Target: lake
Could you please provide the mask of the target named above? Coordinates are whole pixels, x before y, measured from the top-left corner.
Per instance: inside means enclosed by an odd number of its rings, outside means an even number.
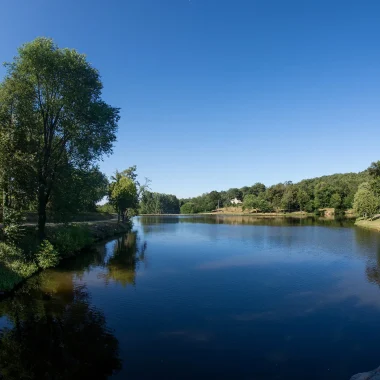
[[[75,258],[64,261],[59,268],[43,272],[27,281],[13,296],[0,303],[0,371],[5,379],[241,379],[349,379],[353,374],[373,369],[380,365],[380,234],[354,227],[351,221],[220,216],[136,217],[133,233],[97,245]]]

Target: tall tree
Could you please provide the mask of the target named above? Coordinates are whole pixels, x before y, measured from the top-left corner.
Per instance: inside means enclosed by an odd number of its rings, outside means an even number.
[[[30,43],[24,44],[18,51],[18,55],[12,63],[6,64],[7,74],[1,87],[1,98],[0,135],[5,136],[11,134],[16,137],[13,154],[23,163],[30,166],[28,177],[28,188],[37,199],[39,237],[43,239],[46,223],[46,209],[55,185],[65,167],[69,165],[76,169],[86,169],[99,159],[102,155],[111,153],[119,118],[119,109],[112,107],[101,99],[102,85],[98,71],[87,62],[85,56],[72,49],[60,49],[51,39],[38,38]]]
[[[115,182],[111,183],[110,188],[110,193],[109,197],[110,199],[110,203],[113,204],[118,214],[118,221],[122,220],[124,223],[126,213],[128,209],[132,210],[136,210],[138,205],[138,200],[136,184],[133,181],[133,180],[125,176],[120,176]]]
[[[376,196],[373,191],[370,184],[366,182],[360,185],[358,190],[354,198],[353,208],[356,215],[364,217],[371,217],[379,211],[380,203],[379,197]]]
[[[372,162],[370,167],[368,169],[369,174],[374,178],[379,178],[380,176],[380,161],[376,161],[378,162]]]

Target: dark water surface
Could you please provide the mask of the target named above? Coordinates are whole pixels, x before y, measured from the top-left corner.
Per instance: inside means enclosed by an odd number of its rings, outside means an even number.
[[[28,281],[14,296],[0,303],[0,371],[5,379],[106,379],[110,377],[118,379],[348,379],[355,373],[372,369],[380,365],[380,234],[352,227],[352,222],[272,219],[257,219],[250,217],[142,217],[136,219],[134,233],[99,245],[74,259],[64,262],[60,268],[46,271]]]

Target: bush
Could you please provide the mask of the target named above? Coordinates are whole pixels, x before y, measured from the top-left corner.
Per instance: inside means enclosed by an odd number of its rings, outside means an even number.
[[[60,253],[61,257],[67,257],[89,245],[93,243],[93,239],[88,226],[82,225],[76,225],[72,225],[59,227],[54,229],[50,235],[49,233],[49,240],[54,246],[56,250]]]
[[[5,239],[13,243],[17,242],[24,234],[24,229],[22,226],[23,218],[20,212],[9,208],[5,208],[3,215],[4,219],[3,221],[4,225],[3,232]]]
[[[48,240],[44,240],[41,244],[39,250],[36,255],[36,259],[39,267],[45,269],[58,265],[59,261],[60,261],[60,257],[58,252]]]
[[[27,259],[20,248],[17,247],[12,244],[7,244],[3,242],[0,242],[0,260],[4,266],[16,274],[24,278],[29,277],[38,270],[36,263]]]

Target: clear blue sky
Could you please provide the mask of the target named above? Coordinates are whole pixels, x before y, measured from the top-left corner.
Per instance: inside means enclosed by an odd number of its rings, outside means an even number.
[[[70,47],[87,54],[89,60],[101,73],[104,85],[104,97],[107,102],[122,109],[117,143],[113,155],[101,162],[101,169],[109,174],[136,164],[141,177],[150,177],[153,191],[172,193],[182,197],[247,185],[260,181],[267,185],[290,180],[294,182],[306,178],[339,172],[361,171],[380,158],[380,0],[348,0],[189,0],[64,0],[12,0],[1,3],[0,44],[1,61],[10,61],[15,54],[18,46],[39,36],[50,36],[62,47]]]

